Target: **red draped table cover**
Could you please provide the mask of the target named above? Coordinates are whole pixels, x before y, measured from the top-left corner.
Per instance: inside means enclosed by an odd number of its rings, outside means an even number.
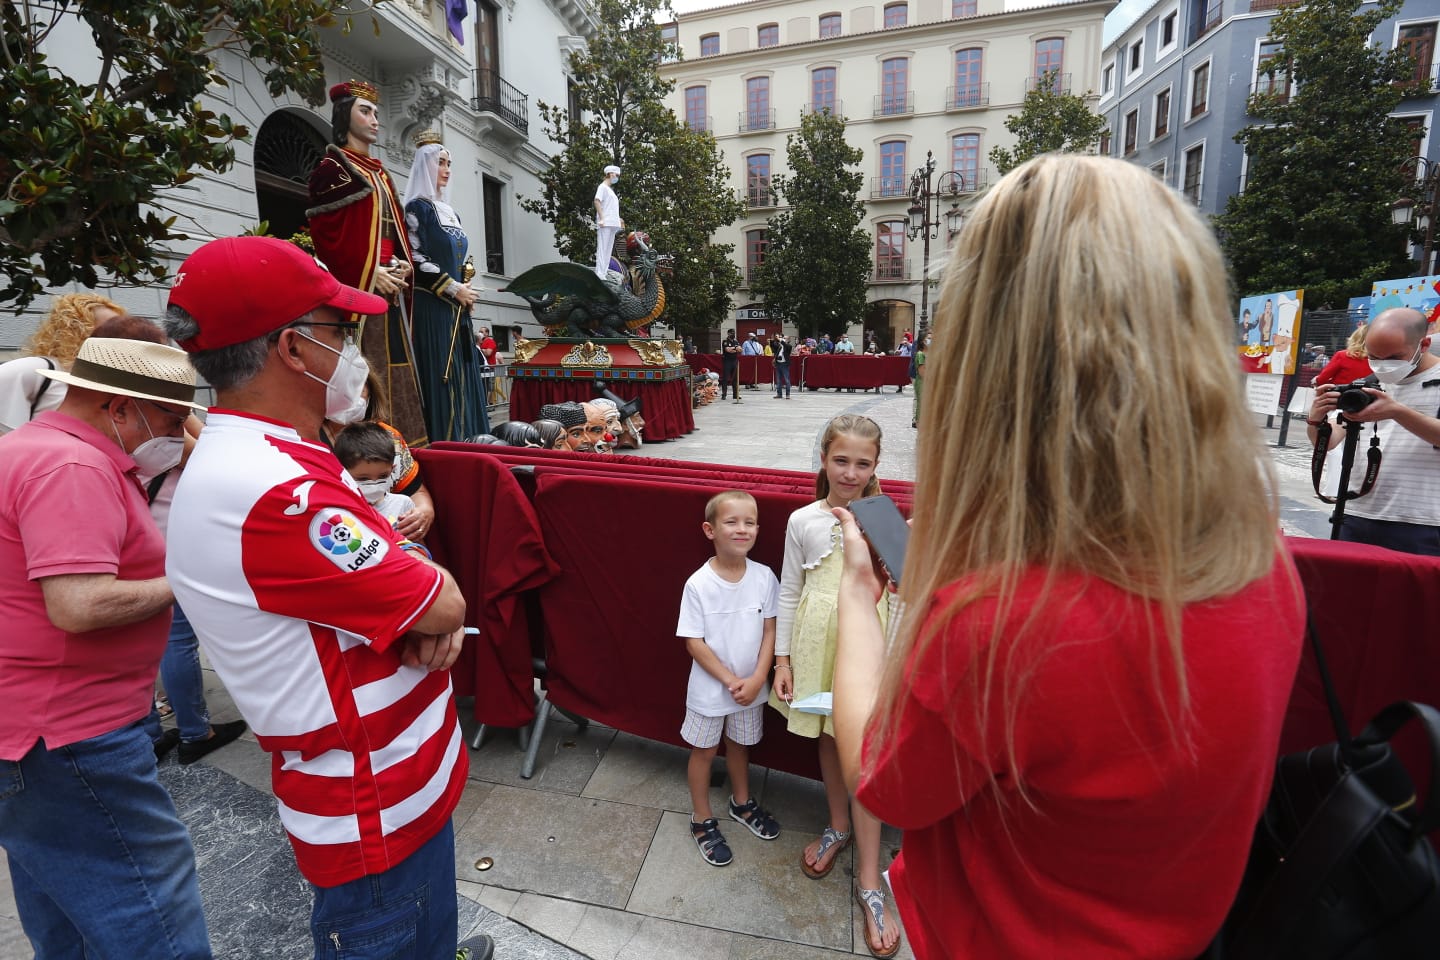
[[[653,382],[627,380],[608,382],[609,390],[627,401],[638,395],[643,398],[644,440],[658,441],[675,439],[695,430],[692,397],[689,378],[682,378]],[[511,387],[509,419],[530,422],[538,419],[541,405],[570,401],[585,402],[595,399],[594,376],[565,379],[515,379]]]

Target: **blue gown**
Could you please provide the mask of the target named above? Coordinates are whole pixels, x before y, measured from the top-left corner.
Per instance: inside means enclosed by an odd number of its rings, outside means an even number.
[[[443,225],[434,202],[420,197],[406,205],[406,218],[415,264],[414,282],[415,288],[412,336],[415,361],[430,440],[461,440],[490,431],[486,403],[486,382],[481,377],[482,365],[467,310],[443,293],[450,281],[461,282],[461,267],[468,249],[468,237],[458,225]]]

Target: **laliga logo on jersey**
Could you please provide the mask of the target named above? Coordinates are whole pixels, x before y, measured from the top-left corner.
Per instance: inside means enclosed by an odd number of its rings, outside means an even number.
[[[389,541],[376,535],[351,512],[338,508],[322,508],[312,520],[309,531],[312,544],[328,559],[342,570],[353,572],[376,563],[386,555],[390,546]]]

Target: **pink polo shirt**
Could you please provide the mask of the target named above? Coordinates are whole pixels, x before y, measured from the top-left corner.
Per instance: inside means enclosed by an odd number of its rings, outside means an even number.
[[[86,423],[59,412],[46,412],[0,439],[0,647],[0,759],[20,760],[41,738],[50,750],[108,732],[144,717],[149,711],[157,668],[166,643],[171,615],[169,607],[142,622],[80,633],[68,633],[55,627],[48,618],[39,579],[68,574],[113,574],[122,580],[142,580],[164,576],[164,543],[135,474],[136,464],[115,442]]]

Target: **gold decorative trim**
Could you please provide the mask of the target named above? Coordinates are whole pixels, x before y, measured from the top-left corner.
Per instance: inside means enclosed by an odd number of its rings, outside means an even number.
[[[561,367],[612,367],[613,361],[608,350],[604,345],[599,345],[587,341],[581,344],[576,344],[561,361]]]
[[[646,339],[630,339],[627,344],[636,351],[644,365],[673,366],[683,362],[682,347],[681,342],[674,340]]]
[[[550,343],[547,338],[536,338],[517,343],[513,351],[515,363],[527,363]]]

